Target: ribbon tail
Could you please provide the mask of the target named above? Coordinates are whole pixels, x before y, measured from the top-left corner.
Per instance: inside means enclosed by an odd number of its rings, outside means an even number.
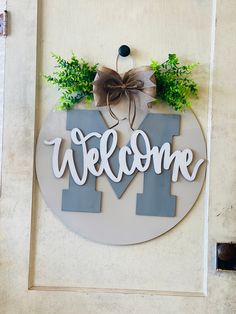
[[[111,129],[118,125],[119,124],[119,120],[115,113],[113,112],[109,101],[109,93],[107,93],[107,105],[109,109],[109,112],[112,118],[117,121],[113,126],[109,127],[109,129]]]
[[[134,130],[133,126],[136,116],[136,105],[135,100],[134,98],[132,104],[133,102],[133,113],[132,120],[130,122],[130,126],[132,130]]]
[[[128,118],[130,126],[131,129],[134,130],[133,128],[134,120],[135,122],[136,112],[136,106],[135,99],[130,96],[130,94],[126,93],[126,95],[128,99],[129,103],[129,107]],[[132,103],[133,105],[133,114],[132,119],[131,119]]]
[[[132,106],[131,101],[130,95],[127,94],[128,99],[129,103],[129,110],[128,115],[128,119],[131,129],[132,129],[130,121],[131,111],[131,104]]]

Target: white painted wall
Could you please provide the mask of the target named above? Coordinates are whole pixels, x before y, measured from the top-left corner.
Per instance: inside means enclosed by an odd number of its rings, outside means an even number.
[[[235,274],[215,272],[215,242],[236,241],[235,192],[236,188],[234,143],[235,139],[235,93],[234,82],[236,45],[235,41],[236,21],[236,4],[234,0],[224,1],[196,0],[166,1],[162,0],[134,1],[83,0],[67,2],[63,0],[39,0],[37,67],[36,75],[36,1],[23,0],[19,2],[8,0],[8,9],[11,14],[11,34],[7,39],[4,133],[3,176],[2,196],[0,200],[0,245],[1,261],[0,272],[1,284],[0,305],[1,313],[13,314],[18,313],[81,313],[105,313],[212,314],[234,314],[236,310],[235,296],[236,280]],[[164,60],[168,52],[175,52],[185,60],[198,60],[201,65],[196,77],[201,87],[200,98],[194,104],[193,108],[199,119],[207,139],[209,156],[209,171],[205,187],[198,202],[186,219],[166,235],[142,245],[122,247],[103,246],[87,241],[68,231],[52,214],[44,204],[35,181],[32,198],[33,174],[34,130],[38,131],[43,119],[56,102],[58,93],[41,82],[40,74],[52,71],[53,63],[49,52],[54,51],[66,56],[71,48],[82,57],[113,66],[117,47],[125,41],[136,49],[136,64],[141,65],[156,56],[160,61]],[[21,33],[17,30],[21,24]],[[131,27],[127,30],[127,22]]]

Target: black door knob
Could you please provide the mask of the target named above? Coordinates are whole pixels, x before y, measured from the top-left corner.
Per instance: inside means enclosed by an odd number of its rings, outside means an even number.
[[[216,249],[216,253],[217,257],[216,266],[218,270],[231,270],[236,271],[236,244],[234,243],[217,243]]]
[[[223,243],[218,245],[217,251],[219,259],[223,261],[229,261],[233,259],[234,258],[235,250],[234,245],[233,245],[229,243]]]

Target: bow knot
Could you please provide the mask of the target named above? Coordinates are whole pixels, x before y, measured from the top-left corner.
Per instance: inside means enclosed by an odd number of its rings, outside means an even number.
[[[130,82],[127,83],[123,82],[120,84],[115,84],[117,83],[111,80],[108,80],[104,85],[105,89],[109,90],[108,91],[112,90],[121,89],[123,92],[123,90],[134,89],[142,89],[144,85],[144,83],[140,80],[134,80]]]
[[[155,100],[156,89],[155,88],[155,84],[153,81],[153,77],[154,72],[148,67],[143,67],[132,69],[127,72],[122,76],[115,71],[111,69],[105,67],[101,67],[97,72],[97,74],[93,83],[94,87],[93,89],[95,102],[95,106],[108,106],[111,115],[117,122],[113,127],[119,123],[119,120],[112,110],[111,105],[118,104],[122,97],[124,96],[128,99],[129,105],[129,119],[130,127],[133,128],[133,123],[135,119],[136,113],[136,104],[142,109],[146,109],[148,104],[149,103]],[[133,116],[131,119],[131,109],[133,103]]]

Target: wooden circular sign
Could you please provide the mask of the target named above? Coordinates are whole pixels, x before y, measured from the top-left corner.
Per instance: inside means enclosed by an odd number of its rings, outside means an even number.
[[[69,229],[93,241],[109,244],[124,245],[143,242],[154,238],[163,234],[178,224],[190,210],[196,201],[204,183],[206,164],[206,146],[203,134],[197,119],[191,110],[179,114],[164,106],[157,106],[145,114],[141,111],[137,112],[134,127],[132,131],[127,119],[123,119],[116,128],[109,128],[113,123],[108,111],[80,109],[71,110],[66,112],[51,112],[43,124],[38,139],[36,153],[36,166],[38,181],[46,204]],[[124,103],[116,109],[116,116],[125,117],[127,110]]]

